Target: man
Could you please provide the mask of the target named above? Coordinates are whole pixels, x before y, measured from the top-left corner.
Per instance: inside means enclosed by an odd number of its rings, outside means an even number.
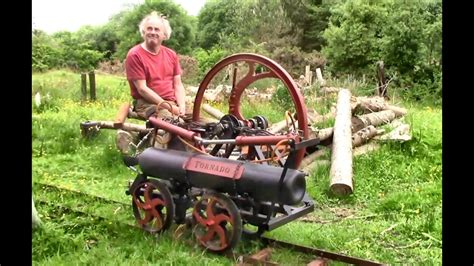
[[[163,45],[162,42],[169,39],[171,34],[171,28],[167,19],[163,16],[154,11],[143,18],[139,25],[139,31],[144,41],[136,45],[130,49],[127,55],[125,65],[126,73],[134,103],[134,109],[140,117],[147,120],[149,116],[154,115],[162,118],[181,115],[185,115],[185,91],[181,79],[181,68],[178,57],[175,51]],[[126,154],[130,153],[130,144],[134,139],[129,132],[118,130],[117,135],[117,146],[121,152]]]
[[[176,52],[163,45],[162,42],[169,39],[171,34],[171,29],[168,20],[154,11],[143,19],[139,25],[139,31],[144,41],[130,49],[127,55],[125,66],[127,77],[131,91],[131,95],[135,100],[135,111],[142,117],[146,119],[155,112],[160,117],[172,115],[184,115],[185,111],[185,93],[181,78],[181,67]]]

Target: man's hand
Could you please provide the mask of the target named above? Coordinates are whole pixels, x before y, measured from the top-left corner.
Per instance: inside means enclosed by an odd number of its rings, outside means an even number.
[[[180,111],[178,107],[179,106],[173,105],[172,106],[172,110],[169,110],[175,115],[180,115]]]
[[[174,115],[180,115],[180,110],[179,108],[174,102],[170,101],[165,101],[158,105],[159,109],[166,109],[172,113]]]

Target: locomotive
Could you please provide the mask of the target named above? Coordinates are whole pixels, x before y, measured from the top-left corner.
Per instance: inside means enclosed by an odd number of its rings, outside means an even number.
[[[309,139],[307,112],[303,97],[297,85],[288,73],[278,63],[264,56],[248,53],[238,53],[225,58],[219,62],[208,72],[198,88],[194,102],[192,117],[173,117],[164,119],[151,116],[146,122],[146,128],[152,136],[152,142],[148,147],[133,156],[124,156],[124,164],[137,172],[135,179],[129,185],[126,192],[132,199],[133,214],[137,222],[144,230],[154,233],[159,233],[168,229],[173,223],[190,225],[197,242],[209,251],[222,252],[234,248],[240,240],[243,233],[253,236],[257,236],[286,224],[313,211],[314,203],[306,191],[306,174],[298,169],[308,147],[315,147],[320,141],[316,138]],[[295,115],[289,116],[291,122],[285,132],[270,132],[269,122],[264,116],[258,115],[251,118],[245,118],[242,112],[240,103],[244,90],[255,82],[265,78],[278,79],[287,89],[295,107]],[[201,115],[204,93],[210,87],[210,83],[223,72],[229,70],[232,81],[228,103],[228,113],[222,115],[218,121],[205,121]]]

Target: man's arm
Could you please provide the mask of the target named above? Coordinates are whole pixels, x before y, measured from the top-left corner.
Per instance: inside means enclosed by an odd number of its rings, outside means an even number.
[[[182,85],[181,75],[177,75],[173,77],[173,81],[175,92],[176,99],[179,109],[179,114],[184,116],[186,108],[185,105],[185,90],[183,84]]]
[[[161,105],[161,103],[165,100],[162,98],[150,88],[146,85],[146,80],[133,80],[133,82],[136,87],[138,92],[147,102],[156,104],[161,106],[160,107],[167,109],[174,114],[179,114],[179,110],[177,107],[173,106],[170,111],[170,105],[166,104]],[[183,90],[184,92],[184,87]]]

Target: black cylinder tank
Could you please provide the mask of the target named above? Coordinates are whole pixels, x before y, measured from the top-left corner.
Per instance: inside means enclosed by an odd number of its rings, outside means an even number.
[[[287,170],[281,190],[279,188],[279,182],[283,169],[282,167],[278,167],[247,162],[214,157],[202,154],[191,153],[183,151],[165,149],[148,148],[138,156],[139,164],[144,174],[148,176],[170,180],[174,179],[182,183],[189,183],[191,186],[199,188],[207,188],[222,192],[243,194],[246,193],[257,201],[271,201],[288,205],[293,205],[299,203],[303,198],[305,191],[305,173],[294,169]]]

